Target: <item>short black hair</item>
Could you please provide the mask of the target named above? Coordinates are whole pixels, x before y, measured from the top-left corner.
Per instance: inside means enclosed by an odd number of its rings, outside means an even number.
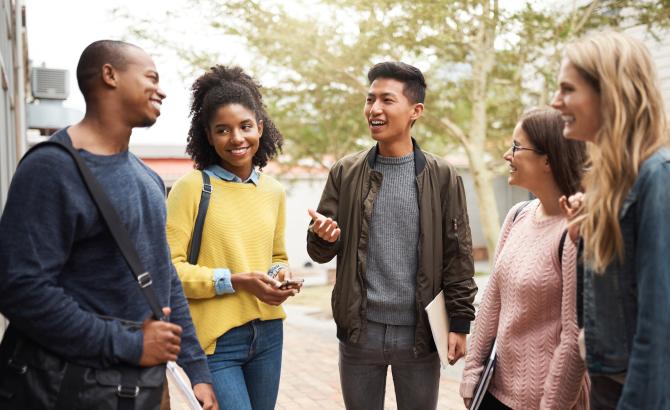
[[[253,112],[257,122],[263,121],[263,130],[259,143],[259,148],[252,160],[253,165],[262,168],[281,151],[283,137],[269,117],[263,102],[259,84],[239,67],[229,67],[221,65],[216,65],[197,78],[192,86],[191,123],[188,134],[186,152],[191,156],[197,169],[202,170],[211,165],[220,163],[220,157],[209,142],[206,131],[212,117],[220,107],[231,104],[239,104]]]
[[[369,71],[367,75],[370,84],[378,78],[387,78],[396,80],[404,83],[404,87],[403,91],[405,96],[413,103],[424,103],[427,86],[423,74],[418,68],[402,62],[389,61],[375,64]]]
[[[126,51],[128,47],[140,48],[130,43],[114,40],[100,40],[92,43],[85,48],[80,57],[76,71],[78,86],[87,102],[90,94],[94,87],[95,80],[100,74],[101,67],[105,64],[110,64],[118,70],[125,70],[127,66],[128,62]]]

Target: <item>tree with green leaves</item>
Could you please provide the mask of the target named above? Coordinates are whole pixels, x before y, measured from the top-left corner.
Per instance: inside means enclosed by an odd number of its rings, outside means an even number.
[[[368,86],[365,74],[374,63],[385,60],[401,60],[420,67],[427,78],[428,90],[424,117],[415,127],[415,133],[424,148],[442,155],[457,153],[467,157],[475,186],[488,253],[492,256],[498,237],[500,222],[491,180],[500,169],[502,153],[506,150],[513,126],[525,108],[548,103],[555,87],[554,80],[560,61],[562,44],[590,30],[605,27],[621,28],[641,24],[650,28],[667,27],[670,21],[670,0],[598,0],[579,2],[567,7],[561,2],[542,6],[530,1],[515,9],[502,9],[498,0],[393,0],[372,3],[360,0],[326,0],[285,4],[277,1],[245,0],[186,1],[187,9],[205,17],[203,30],[225,36],[226,41],[237,41],[253,56],[252,69],[268,85],[264,91],[272,116],[287,138],[285,152],[292,160],[311,159],[318,166],[329,167],[331,160],[371,145],[362,112]],[[175,26],[182,14],[173,11],[173,20],[159,25],[162,33],[155,31],[156,21],[132,19],[133,35],[161,43],[201,69],[216,62],[238,63],[224,43],[219,50],[198,50],[198,45],[164,41],[165,31]]]

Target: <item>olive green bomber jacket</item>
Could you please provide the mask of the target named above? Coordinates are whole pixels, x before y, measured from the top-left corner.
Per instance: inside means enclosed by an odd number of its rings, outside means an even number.
[[[418,357],[435,350],[424,307],[443,289],[452,332],[469,333],[470,323],[474,318],[473,302],[477,289],[473,279],[474,270],[470,229],[462,180],[444,159],[422,151],[413,139],[416,181],[418,190],[420,220],[419,255],[416,289],[416,327],[414,353]],[[324,263],[337,256],[336,281],[332,296],[332,307],[339,340],[350,343],[359,343],[367,325],[366,310],[367,303],[365,279],[370,221],[374,202],[380,189],[383,175],[373,169],[378,152],[377,146],[368,150],[350,155],[340,160],[331,169],[317,211],[337,222],[341,230],[340,238],[334,243],[325,242],[308,229],[306,250],[314,261]]]

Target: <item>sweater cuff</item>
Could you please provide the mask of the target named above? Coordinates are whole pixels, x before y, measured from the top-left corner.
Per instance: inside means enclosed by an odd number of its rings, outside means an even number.
[[[192,386],[202,383],[208,384],[212,384],[212,377],[208,367],[206,359],[203,358],[202,360],[197,360],[192,362],[184,363],[182,362],[178,363],[183,369],[189,378]]]
[[[450,316],[450,327],[449,332],[468,334],[470,333],[470,323],[471,323],[469,319],[461,318],[456,318],[458,317],[452,318]]]
[[[141,330],[133,331],[126,328],[120,323],[116,322],[117,330],[113,332],[112,341],[113,356],[118,361],[135,365],[139,365],[143,350],[143,333]]]
[[[461,398],[471,398],[473,397],[476,384],[474,383],[468,383],[464,382],[460,384],[459,394],[460,393]]]

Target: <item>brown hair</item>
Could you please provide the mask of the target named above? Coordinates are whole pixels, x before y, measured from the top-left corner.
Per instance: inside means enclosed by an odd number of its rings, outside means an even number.
[[[586,152],[586,145],[583,141],[568,140],[563,137],[563,131],[564,123],[559,112],[550,108],[535,108],[525,113],[521,118],[521,126],[533,147],[547,156],[554,179],[562,193],[567,196],[571,195],[579,191],[587,157]]]

